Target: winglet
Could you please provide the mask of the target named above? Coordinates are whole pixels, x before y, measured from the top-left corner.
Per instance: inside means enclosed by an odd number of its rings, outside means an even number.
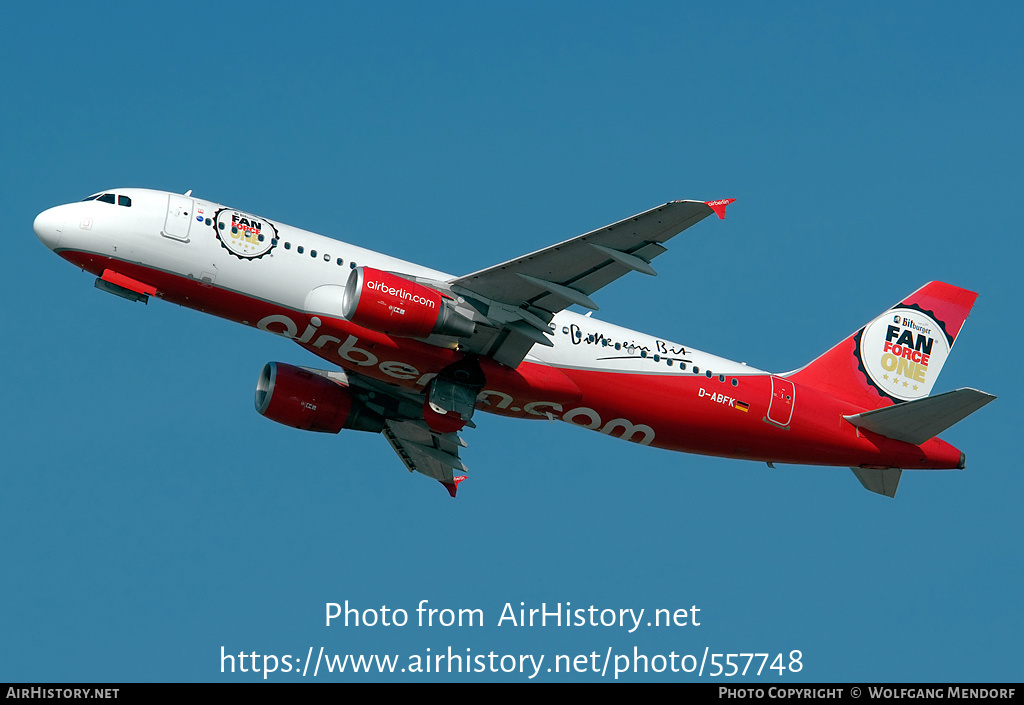
[[[725,210],[727,206],[735,201],[737,199],[731,198],[729,199],[724,199],[704,202],[705,204],[711,208],[718,216],[720,219],[724,219],[725,215]]]
[[[455,498],[457,490],[458,484],[469,477],[464,475],[462,476],[456,476],[453,478],[453,482],[450,483],[441,481],[441,485],[442,483],[448,491],[451,497]]]

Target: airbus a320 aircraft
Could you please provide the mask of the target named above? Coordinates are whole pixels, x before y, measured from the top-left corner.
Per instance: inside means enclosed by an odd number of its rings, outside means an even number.
[[[327,371],[273,362],[265,364],[256,387],[257,412],[274,421],[304,430],[337,433],[346,428],[383,434],[408,469],[439,480],[453,497],[466,469],[459,456],[464,443],[458,432],[473,423],[476,410],[529,419],[556,419],[640,444],[686,452],[761,461],[850,467],[867,490],[894,497],[903,469],[963,469],[965,455],[936,435],[995,398],[968,387],[930,397],[937,378],[978,294],[939,281],[924,285],[806,366],[790,373],[773,374],[566,310],[573,305],[596,311],[593,293],[631,271],[653,276],[652,260],[665,251],[667,241],[715,212],[722,219],[731,201],[674,201],[544,249],[464,276],[453,276],[185,194],[139,189],[115,189],[42,212],[33,225],[39,240],[67,261],[97,276],[96,288],[144,304],[151,295],[289,338],[332,365]]]

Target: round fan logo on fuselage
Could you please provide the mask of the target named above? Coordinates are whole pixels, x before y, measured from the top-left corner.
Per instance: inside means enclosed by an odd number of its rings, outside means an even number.
[[[907,401],[927,397],[948,355],[950,347],[944,330],[931,316],[917,309],[898,307],[887,312],[866,326],[861,336],[859,353],[865,370],[873,383],[882,391],[897,399]]]
[[[214,227],[218,238],[224,247],[239,258],[248,259],[258,258],[268,253],[275,246],[277,239],[276,228],[266,220],[252,215],[229,209],[222,209],[216,214]]]

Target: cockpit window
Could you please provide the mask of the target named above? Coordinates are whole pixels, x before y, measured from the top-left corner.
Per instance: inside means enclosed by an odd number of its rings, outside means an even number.
[[[115,194],[111,193],[105,193],[101,194],[95,194],[81,200],[83,202],[96,200],[111,204],[116,204],[120,206],[131,207],[132,203],[131,198],[125,195],[117,195],[115,200]]]

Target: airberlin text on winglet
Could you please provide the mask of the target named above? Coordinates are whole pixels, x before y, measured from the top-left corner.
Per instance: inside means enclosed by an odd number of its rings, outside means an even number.
[[[704,202],[718,215],[719,219],[724,219],[726,207],[737,200],[731,197],[730,199],[724,199]]]

